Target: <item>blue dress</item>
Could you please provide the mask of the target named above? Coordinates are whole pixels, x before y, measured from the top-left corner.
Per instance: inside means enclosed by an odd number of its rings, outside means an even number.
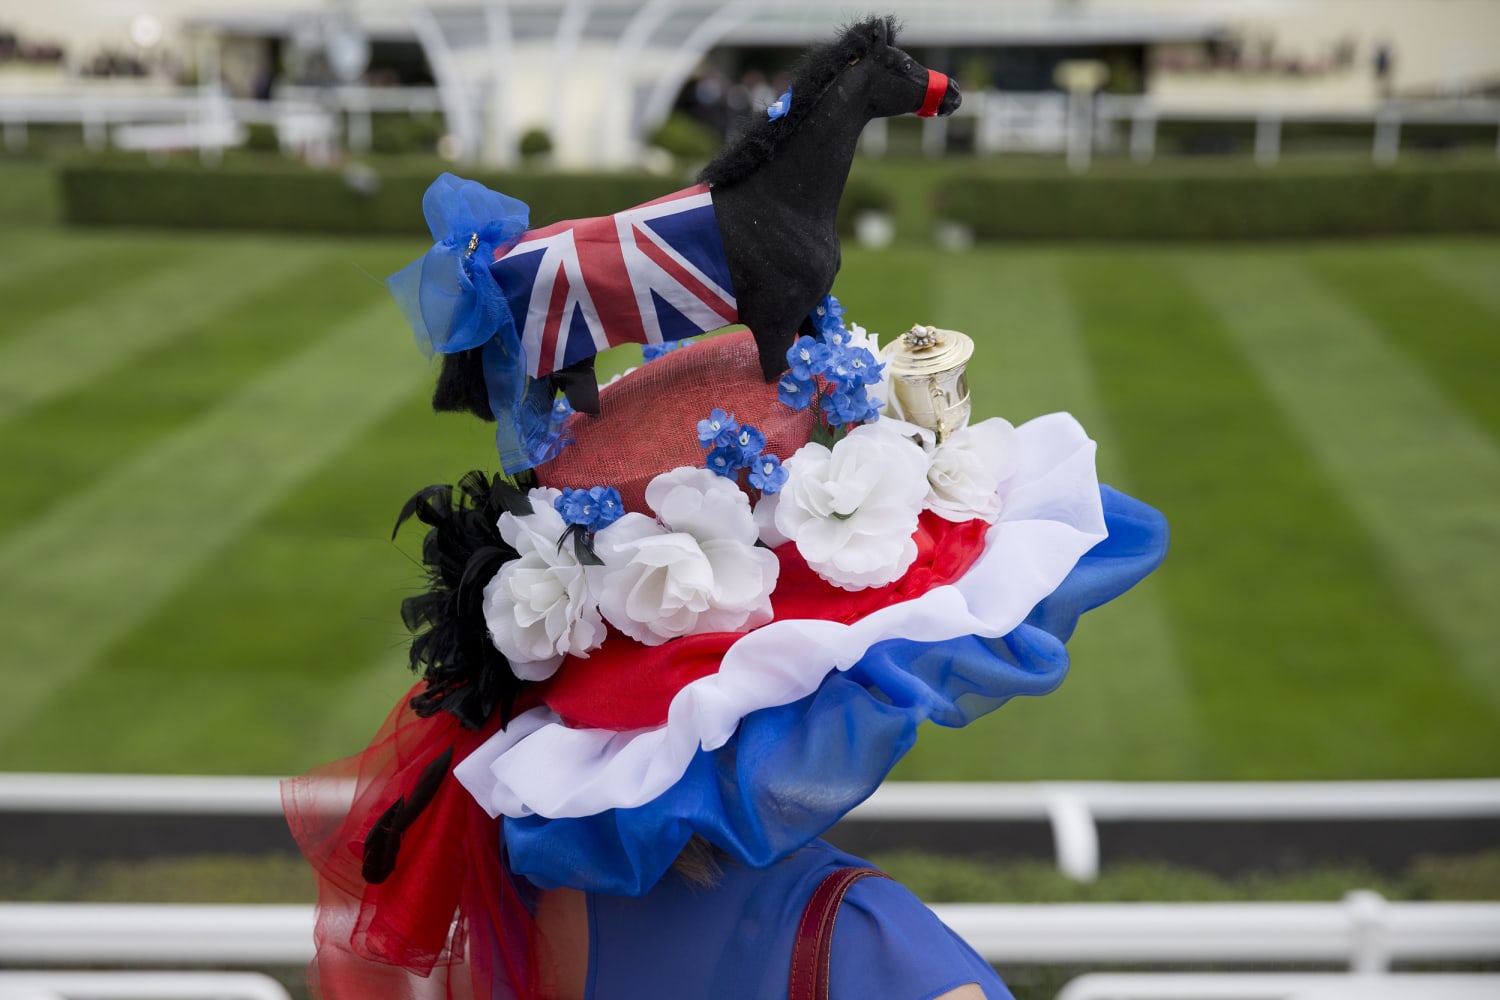
[[[717,886],[697,889],[671,873],[642,897],[587,894],[590,958],[585,996],[590,1000],[657,1000],[668,997],[726,1000],[785,1000],[794,936],[808,899],[825,876],[842,867],[867,867],[867,863],[817,839],[769,868],[758,870],[726,860]],[[854,883],[838,912],[831,955],[830,992],[831,1000],[928,1000],[965,984],[978,983],[990,1000],[1010,1000],[1011,995],[989,965],[904,887],[889,879],[867,878]]]

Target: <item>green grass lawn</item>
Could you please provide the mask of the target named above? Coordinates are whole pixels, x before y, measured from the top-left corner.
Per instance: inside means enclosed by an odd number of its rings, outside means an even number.
[[[965,329],[980,343],[971,376],[979,416],[1074,412],[1099,442],[1102,477],[1161,508],[1173,523],[1173,553],[1155,578],[1085,621],[1073,644],[1073,675],[1056,695],[1014,703],[964,732],[929,731],[897,773],[902,778],[1296,779],[1494,775],[1500,771],[1500,409],[1500,241],[1432,240],[1364,245],[985,248],[959,257],[918,249],[847,253],[836,291],[856,320],[888,336],[918,321]],[[0,230],[0,690],[0,770],[291,773],[360,747],[408,684],[398,603],[421,585],[416,531],[390,542],[394,514],[416,488],[496,464],[487,426],[426,410],[432,374],[378,280],[421,251],[419,243],[63,230],[37,221]]]

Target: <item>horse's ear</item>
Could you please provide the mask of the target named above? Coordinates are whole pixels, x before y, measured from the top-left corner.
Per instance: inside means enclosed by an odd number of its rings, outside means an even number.
[[[867,33],[872,51],[877,51],[896,44],[899,24],[895,14],[883,17],[873,17],[867,23],[868,29]]]

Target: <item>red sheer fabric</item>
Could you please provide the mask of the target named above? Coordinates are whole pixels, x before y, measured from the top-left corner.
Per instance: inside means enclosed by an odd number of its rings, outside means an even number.
[[[392,873],[380,884],[368,884],[362,873],[364,841],[380,816],[400,797],[410,793],[423,769],[452,747],[454,765],[499,728],[493,724],[481,733],[464,730],[450,715],[419,718],[402,699],[367,750],[283,784],[283,806],[292,832],[315,871],[318,880],[317,952],[308,977],[314,995],[329,1000],[502,1000],[544,1000],[555,992],[542,974],[541,943],[532,915],[520,897],[499,853],[499,827],[450,774],[445,775],[434,797],[407,830]]]
[[[680,637],[657,647],[644,646],[613,630],[602,646],[584,658],[569,657],[554,676],[537,687],[542,700],[569,725],[623,731],[664,724],[672,697],[687,684],[717,671],[723,654],[743,633],[712,633]],[[834,587],[817,576],[790,543],[776,548],[781,570],[771,601],[776,619],[816,619],[850,623],[882,607],[921,596],[933,588],[957,581],[981,554],[989,525],[981,519],[955,524],[924,511],[914,538],[918,547],[917,559],[902,578],[887,586],[851,592]]]

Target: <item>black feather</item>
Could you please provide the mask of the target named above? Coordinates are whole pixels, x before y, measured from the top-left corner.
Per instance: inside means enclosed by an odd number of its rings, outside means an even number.
[[[401,823],[402,829],[407,828],[426,807],[431,801],[448,772],[454,749],[450,746],[437,758],[426,766],[409,795],[406,809],[402,812]]]
[[[508,482],[503,477],[496,477],[491,490],[491,503],[503,511],[511,513],[516,516],[521,516],[534,513],[527,493]]]
[[[367,883],[380,884],[393,872],[400,847],[403,833],[396,829],[396,819],[404,805],[404,798],[399,798],[381,815],[367,836],[363,846],[362,861],[362,876]]]
[[[575,557],[580,564],[588,566],[602,566],[603,562],[594,551],[590,537],[584,531],[580,530],[574,536]]]
[[[410,667],[427,681],[426,689],[410,701],[414,710],[423,717],[447,711],[469,729],[481,729],[497,710],[502,726],[508,723],[523,683],[511,670],[508,659],[491,643],[483,613],[483,584],[519,554],[500,537],[497,524],[501,513],[528,514],[532,508],[521,483],[473,470],[453,486],[434,485],[417,492],[401,509],[395,530],[413,518],[430,527],[422,543],[422,560],[428,571],[429,589],[402,601],[402,623],[414,634],[409,653]],[[388,834],[375,835],[378,852]]]
[[[380,817],[367,836],[363,846],[362,863],[362,875],[367,883],[378,884],[386,880],[394,870],[405,833],[431,801],[449,770],[453,751],[450,746],[445,752],[424,768],[409,795],[399,797]]]

